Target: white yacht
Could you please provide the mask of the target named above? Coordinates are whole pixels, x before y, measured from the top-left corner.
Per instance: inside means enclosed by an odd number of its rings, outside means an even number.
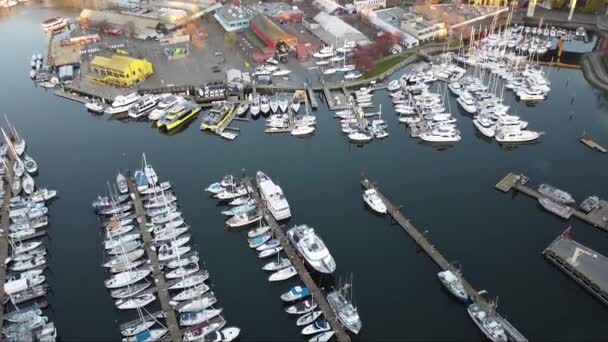
[[[468,313],[475,323],[484,334],[489,339],[494,342],[504,342],[508,341],[507,336],[501,324],[494,318],[489,315],[477,304],[471,304],[467,309]]]
[[[287,231],[287,236],[292,244],[313,268],[319,272],[329,274],[333,273],[336,268],[336,263],[322,240],[316,233],[313,228],[304,224],[295,226]]]
[[[88,111],[99,114],[101,114],[105,111],[105,107],[102,105],[100,101],[93,100],[95,101],[87,102],[85,105]]]
[[[497,142],[504,143],[516,143],[529,142],[534,141],[540,138],[544,133],[540,132],[518,129],[520,128],[512,128],[508,129],[500,129],[496,131],[495,138]]]
[[[436,128],[428,132],[422,133],[419,137],[423,140],[429,142],[457,142],[461,140],[460,132],[456,129],[450,128]]]
[[[457,101],[462,107],[464,109],[469,113],[474,114],[477,110],[477,109],[475,105],[475,100],[472,95],[465,91],[462,91],[459,96],[457,100]]]
[[[267,96],[262,96],[260,102],[260,111],[265,114],[267,114],[270,110],[271,107],[270,106],[269,100]]]
[[[284,113],[287,112],[288,106],[289,106],[289,102],[287,98],[285,97],[280,97],[278,101],[278,106],[280,110]]]
[[[486,116],[479,115],[473,119],[473,122],[476,128],[485,136],[490,138],[494,137],[496,130],[496,126],[494,122],[488,117]]]
[[[160,99],[157,95],[148,94],[141,97],[134,105],[129,108],[128,112],[128,116],[134,119],[138,119],[145,115],[147,111],[151,109],[157,105]]]
[[[372,209],[377,212],[382,214],[386,214],[387,210],[386,206],[382,200],[378,195],[376,190],[372,188],[365,191],[363,195],[363,198],[366,204]]]
[[[123,113],[127,111],[140,99],[140,95],[135,92],[127,95],[121,95],[117,96],[111,106],[104,111],[108,114],[116,114]]]
[[[440,271],[437,275],[442,284],[446,287],[447,290],[459,299],[466,302],[468,299],[468,295],[464,288],[460,274],[456,274],[449,270],[444,271]]]
[[[545,99],[545,93],[539,89],[528,87],[524,87],[526,88],[521,88],[516,91],[516,95],[520,98],[521,101],[540,101]]]
[[[260,101],[259,97],[256,97],[251,104],[250,109],[251,114],[253,118],[257,118],[259,116],[260,110]]]
[[[266,203],[269,210],[275,219],[279,221],[290,218],[291,214],[289,204],[286,199],[280,186],[276,185],[266,174],[261,171],[257,171],[256,178],[257,184],[262,198]]]

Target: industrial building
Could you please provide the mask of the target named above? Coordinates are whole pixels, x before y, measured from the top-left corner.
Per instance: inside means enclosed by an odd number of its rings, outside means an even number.
[[[427,20],[421,15],[407,11],[402,15],[401,26],[401,30],[415,37],[418,41],[423,42],[445,37],[447,33],[446,25],[445,22],[437,20]]]
[[[228,32],[237,31],[245,29],[249,27],[249,23],[253,17],[257,14],[257,10],[254,7],[246,5],[241,5],[237,6],[233,5],[228,5],[216,10],[214,17],[222,27]]]
[[[329,45],[342,44],[351,41],[359,45],[366,45],[370,43],[370,40],[362,33],[338,17],[320,11],[314,18],[307,18],[304,23],[307,28],[316,36],[326,44]]]
[[[90,69],[91,72],[88,76],[89,80],[96,82],[119,87],[129,87],[141,82],[153,74],[153,65],[149,62],[145,60],[133,58],[128,56],[120,55],[112,55],[110,58],[102,56],[95,56],[91,62]]]
[[[157,19],[153,18],[131,15],[120,13],[105,11],[101,11],[88,9],[84,9],[80,14],[79,19],[80,24],[85,30],[95,26],[106,25],[123,31],[128,28],[133,30],[131,33],[133,37],[142,39],[153,38],[157,36],[157,32],[166,32],[172,30],[175,26],[169,23],[164,23]]]
[[[270,19],[261,13],[254,16],[250,23],[251,28],[261,40],[265,42],[267,46],[274,50],[281,43],[285,43],[291,48],[295,49],[297,42],[297,38],[287,33],[280,27]]]
[[[261,13],[281,23],[290,22],[301,22],[304,16],[304,12],[296,6],[289,6],[288,4],[281,2],[260,2],[253,5],[259,13]]]
[[[373,11],[363,10],[362,16],[374,26],[379,29],[397,36],[400,38],[400,43],[407,48],[411,48],[419,45],[419,40],[414,36],[403,30],[401,26],[403,16],[406,10],[396,7]]]

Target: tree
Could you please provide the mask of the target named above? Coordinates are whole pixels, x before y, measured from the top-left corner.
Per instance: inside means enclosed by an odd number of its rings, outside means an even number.
[[[372,52],[368,49],[361,49],[356,52],[354,57],[355,61],[356,68],[361,71],[363,72],[367,72],[373,69],[374,69],[374,60],[372,56]]]
[[[226,46],[229,47],[234,47],[236,44],[238,40],[236,34],[233,32],[227,32],[224,37],[224,41]]]

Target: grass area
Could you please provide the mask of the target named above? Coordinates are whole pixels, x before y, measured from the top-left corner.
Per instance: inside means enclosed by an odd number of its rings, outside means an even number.
[[[371,70],[365,73],[365,78],[371,78],[379,75],[406,59],[411,54],[399,54],[393,55],[388,57],[379,63],[375,65],[374,69]]]

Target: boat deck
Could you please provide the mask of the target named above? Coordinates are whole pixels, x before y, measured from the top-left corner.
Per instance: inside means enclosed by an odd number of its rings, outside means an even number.
[[[577,242],[567,237],[560,235],[543,251],[543,255],[554,264],[602,302],[608,305],[608,258]]]
[[[244,183],[248,190],[250,196],[256,200],[260,209],[264,212],[264,218],[271,228],[274,234],[281,244],[285,253],[298,273],[305,285],[310,291],[318,306],[322,311],[325,318],[330,324],[335,334],[337,340],[343,342],[350,342],[350,337],[346,332],[343,326],[338,319],[335,313],[331,308],[325,297],[308,272],[301,258],[292,247],[283,231],[277,222],[267,209],[264,201],[261,200],[257,189],[252,183],[252,179],[246,176]]]
[[[9,254],[9,248],[8,237],[10,222],[9,212],[11,193],[11,187],[8,181],[12,176],[12,174],[14,159],[7,154],[8,163],[6,167],[6,173],[2,180],[4,183],[5,194],[2,200],[2,205],[0,213],[1,216],[0,221],[0,265],[6,265],[5,262]],[[0,285],[0,298],[5,298],[5,293],[4,284],[6,283],[7,269],[6,267],[0,267]],[[4,319],[4,305],[0,305],[0,331],[2,330]]]
[[[545,197],[536,190],[531,188],[526,185],[528,180],[526,176],[510,173],[498,182],[495,187],[506,194],[513,189],[537,200]],[[585,222],[595,227],[608,232],[608,203],[606,200],[600,199],[599,206],[588,213],[586,213],[578,209],[573,207],[574,211],[573,216],[584,222]]]
[[[581,143],[585,144],[585,145],[594,150],[602,153],[606,153],[608,150],[584,134],[580,139]]]
[[[170,304],[170,297],[164,275],[161,271],[157,253],[153,248],[154,244],[151,234],[148,230],[147,223],[147,218],[143,207],[142,200],[132,177],[127,178],[129,190],[132,194],[137,220],[139,223],[143,240],[144,240],[145,250],[149,260],[158,296],[166,321],[170,336],[172,341],[182,341],[182,336],[179,327],[175,312]]]
[[[453,272],[458,271],[435,247],[425,236],[425,234],[420,232],[402,213],[399,208],[391,203],[372,182],[365,178],[361,180],[361,185],[366,189],[375,188],[379,196],[387,207],[387,212],[391,217],[416,243],[420,248],[423,251],[430,257],[432,261],[436,263],[442,271],[449,270]],[[462,282],[465,289],[472,301],[485,308],[488,308],[490,304],[463,276]],[[502,325],[510,338],[515,341],[528,341],[525,337],[505,319],[501,317],[496,312],[496,317],[502,321],[507,323]]]

